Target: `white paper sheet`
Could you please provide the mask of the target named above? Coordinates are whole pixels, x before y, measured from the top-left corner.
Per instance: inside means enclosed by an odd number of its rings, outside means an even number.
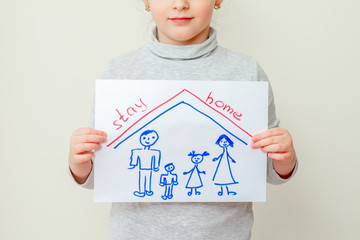
[[[102,202],[205,202],[266,201],[266,155],[259,150],[250,149],[251,136],[267,129],[268,113],[268,84],[263,82],[212,81],[117,80],[96,80],[95,128],[108,132],[108,141],[96,155],[94,160],[95,180],[95,201]]]

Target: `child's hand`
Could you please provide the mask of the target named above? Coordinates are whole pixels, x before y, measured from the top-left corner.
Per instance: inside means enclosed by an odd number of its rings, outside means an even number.
[[[70,143],[69,164],[72,173],[76,181],[81,184],[86,181],[92,169],[92,163],[91,159],[93,158],[95,154],[94,152],[101,149],[101,143],[107,142],[107,135],[105,132],[90,128],[81,128],[74,131],[71,137]]]
[[[252,142],[251,146],[253,149],[257,148],[261,148],[262,151],[268,153],[268,156],[273,159],[273,166],[275,170],[282,178],[286,178],[290,177],[293,170],[295,166],[296,160],[296,156],[291,135],[286,129],[280,128],[274,128],[258,134],[252,137]]]

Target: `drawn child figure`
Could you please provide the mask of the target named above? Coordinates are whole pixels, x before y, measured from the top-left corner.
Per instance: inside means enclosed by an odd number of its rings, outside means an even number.
[[[154,145],[157,141],[159,137],[156,131],[152,130],[145,130],[140,136],[140,143],[145,147],[131,150],[131,160],[129,169],[133,169],[138,166],[139,168],[139,183],[138,181],[139,190],[134,192],[134,195],[138,197],[153,196],[153,191],[151,190],[152,176],[153,171],[157,172],[159,169],[161,157],[161,151],[154,149],[149,148]]]
[[[237,193],[233,191],[229,191],[228,185],[239,184],[234,179],[231,169],[231,165],[230,160],[233,164],[237,162],[229,155],[228,150],[228,146],[233,147],[233,141],[226,135],[224,134],[220,136],[216,142],[216,144],[223,148],[223,152],[216,158],[213,159],[213,161],[219,161],[215,172],[212,180],[213,180],[215,185],[217,185],[221,187],[221,189],[218,193],[219,197],[223,195],[223,187],[225,186],[227,191],[227,195],[236,195]]]
[[[197,190],[202,187],[203,187],[203,183],[200,174],[206,174],[206,172],[204,171],[200,171],[198,167],[199,164],[203,161],[204,157],[209,155],[209,153],[205,151],[204,153],[200,154],[195,153],[195,151],[190,152],[187,156],[191,156],[191,160],[195,165],[190,171],[182,173],[185,175],[190,174],[188,181],[185,187],[190,189],[189,193],[188,191],[188,196],[192,196],[193,190],[195,190],[195,195],[199,195],[202,193],[201,192]]]
[[[175,169],[175,165],[174,167],[173,163],[169,163],[164,167],[167,172],[166,174],[162,174],[160,177],[160,186],[164,186],[165,188],[165,190],[164,195],[161,196],[163,200],[172,199],[173,195],[173,187],[174,185],[178,185],[177,176],[178,175],[171,172]]]
[[[220,5],[229,1],[217,0],[144,0],[144,7],[151,16],[155,25],[151,30],[149,40],[144,46],[115,57],[109,63],[99,78],[124,80],[129,79],[188,80],[210,81],[215,80],[220,81],[225,80],[239,81],[268,82],[267,76],[257,61],[253,58],[231,50],[218,45],[217,38],[218,32],[210,25],[215,8],[222,12]],[[164,239],[181,240],[185,238],[184,229],[186,225],[187,240],[200,239],[219,239],[226,240],[233,239],[246,240],[250,239],[254,216],[251,202],[237,202],[231,203],[219,202],[211,204],[205,203],[182,203],[170,204],[166,202],[160,203],[123,203],[113,202],[111,210],[110,224],[112,239]],[[268,113],[268,130],[253,136],[250,146],[255,149],[260,149],[268,154],[267,171],[267,182],[271,184],[280,184],[288,181],[296,174],[297,164],[295,151],[291,135],[286,129],[279,127],[279,121],[276,115],[274,96],[270,86],[269,90]],[[81,128],[74,131],[71,137],[68,161],[72,176],[79,185],[86,188],[94,188],[94,176],[92,159],[103,143],[108,142],[107,133],[92,127]],[[120,23],[110,23],[117,32],[127,28],[123,25],[131,26],[132,20]],[[237,28],[238,22],[231,22],[223,25],[231,32]],[[237,43],[237,34],[231,34],[232,41]],[[251,22],[247,26],[255,31],[262,31],[254,28],[258,25],[251,26]],[[122,37],[131,39],[126,32],[122,32]],[[238,8],[226,10],[229,12]],[[282,231],[280,226],[276,231]],[[277,219],[275,214],[272,219]]]

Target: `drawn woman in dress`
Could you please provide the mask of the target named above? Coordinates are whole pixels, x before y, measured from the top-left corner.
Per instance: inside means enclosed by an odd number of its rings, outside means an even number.
[[[224,134],[220,136],[216,142],[216,144],[220,146],[223,150],[222,154],[216,158],[213,159],[213,161],[218,161],[218,164],[214,175],[212,181],[213,179],[214,184],[219,186],[222,188],[221,189],[218,193],[219,197],[223,195],[223,187],[226,187],[227,195],[236,195],[237,193],[233,191],[229,191],[228,185],[238,184],[239,183],[235,181],[231,170],[231,166],[230,162],[235,163],[237,162],[229,155],[228,150],[228,146],[233,147],[233,141],[226,135]]]
[[[199,164],[203,161],[204,157],[209,155],[209,153],[205,151],[204,153],[200,154],[195,153],[195,151],[190,152],[187,156],[191,156],[191,160],[195,165],[190,171],[182,173],[185,175],[190,174],[190,176],[187,183],[186,188],[188,188],[191,190],[188,192],[188,196],[192,196],[193,190],[195,190],[195,195],[199,195],[202,193],[201,192],[197,190],[202,187],[203,187],[202,178],[201,180],[200,174],[206,174],[205,171],[200,171],[198,167]]]

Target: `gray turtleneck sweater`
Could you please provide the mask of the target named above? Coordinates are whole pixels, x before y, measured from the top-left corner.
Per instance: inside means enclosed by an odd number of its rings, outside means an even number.
[[[133,240],[140,239],[154,240],[167,239],[176,240],[189,239],[215,239],[220,240],[235,239],[244,240],[250,238],[253,221],[252,202],[226,203],[116,203],[112,204],[110,220],[111,236],[115,239],[129,239]],[[268,81],[263,71],[254,59],[218,46],[216,38],[216,31],[211,28],[209,38],[204,42],[200,44],[181,46],[170,45],[159,43],[156,38],[156,28],[152,30],[150,41],[142,48],[125,53],[110,62],[102,75],[101,79],[120,79],[191,80],[223,80],[246,81]],[[273,95],[270,88],[269,97],[269,129],[278,126],[279,122],[276,116]],[[287,181],[279,177],[272,167],[272,160],[268,158],[267,182],[273,184],[280,184]],[[88,188],[93,188],[93,173],[91,173],[86,183],[81,186]]]

